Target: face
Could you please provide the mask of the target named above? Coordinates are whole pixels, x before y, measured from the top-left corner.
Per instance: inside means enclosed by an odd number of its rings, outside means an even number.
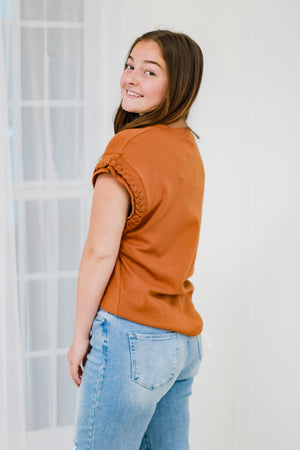
[[[154,41],[140,41],[135,46],[128,57],[126,65],[120,81],[122,96],[122,107],[125,111],[137,113],[141,115],[152,110],[160,104],[166,97],[168,82],[166,65],[161,54],[159,45]]]

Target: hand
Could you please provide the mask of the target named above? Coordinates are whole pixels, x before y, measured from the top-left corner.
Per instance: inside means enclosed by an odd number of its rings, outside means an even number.
[[[79,387],[81,383],[81,378],[83,373],[83,369],[85,365],[87,359],[87,355],[91,348],[89,338],[84,338],[74,337],[72,344],[67,355],[69,363],[69,371],[72,378],[77,387]],[[82,363],[82,368],[81,366]]]

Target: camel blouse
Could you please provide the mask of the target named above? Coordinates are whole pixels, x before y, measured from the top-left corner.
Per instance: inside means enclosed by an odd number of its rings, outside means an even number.
[[[128,189],[131,199],[131,210],[126,221],[115,266],[103,296],[99,301],[99,305],[108,312],[126,319],[149,326],[173,331],[192,336],[199,334],[203,326],[202,318],[195,308],[192,299],[194,287],[189,278],[193,273],[199,239],[202,211],[205,173],[201,157],[194,136],[188,128],[174,128],[161,124],[147,127],[125,130],[118,133],[111,139],[93,174],[93,186],[99,174],[109,172]]]

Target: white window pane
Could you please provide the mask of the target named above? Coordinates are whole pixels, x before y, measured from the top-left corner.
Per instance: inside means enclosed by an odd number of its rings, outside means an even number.
[[[46,164],[44,113],[44,109],[40,107],[22,107],[22,138],[23,180],[53,179],[53,169],[57,178],[77,178],[81,177],[83,149],[83,108],[62,108],[56,107],[50,108],[49,115],[51,136],[49,140],[50,150],[49,154],[52,159],[54,167],[50,171],[50,166]]]
[[[40,201],[38,200],[25,201],[25,230],[24,243],[25,247],[24,258],[25,267],[20,267],[20,270],[26,273],[36,273],[61,270],[78,270],[80,259],[80,200],[76,199],[69,199],[55,200]]]
[[[21,31],[21,75],[22,97],[23,100],[43,99],[44,95],[44,30],[36,28],[23,28]]]
[[[57,357],[57,426],[66,426],[73,425],[75,416],[77,389],[69,374],[69,369],[67,357],[64,355]]]
[[[58,246],[59,250],[59,270],[77,270],[80,262],[80,199],[63,199],[59,201],[59,234],[58,232],[59,242]]]
[[[45,428],[49,428],[49,359],[45,356],[40,358],[31,358],[26,361],[26,427],[27,431]]]
[[[44,178],[44,149],[45,145],[44,120],[44,109],[39,107],[34,108],[28,107],[22,107],[22,146],[23,168],[23,180],[35,180]]]
[[[51,270],[55,270],[56,262],[54,258],[50,256],[56,254],[51,251],[57,248],[57,241],[49,242],[49,235],[50,228],[54,228],[55,214],[55,201],[48,200],[46,201],[33,201],[25,201],[25,272],[29,273],[36,272],[45,272]],[[53,218],[49,217],[49,222],[46,215],[50,216],[51,211],[53,214]]]
[[[45,0],[21,0],[21,20],[44,20],[45,14],[44,15],[45,7]]]
[[[12,100],[13,96],[13,60],[12,49],[13,51],[12,42],[12,27],[7,24],[3,24],[3,29],[2,27],[3,35],[3,44],[5,64],[6,74],[7,97],[8,100]]]
[[[45,272],[50,271],[52,272],[57,270],[58,260],[58,228],[59,224],[57,200],[51,200],[39,201],[33,200],[31,201],[25,201],[25,265],[24,269],[25,273]]]
[[[24,269],[25,273],[43,272],[47,271],[47,260],[49,260],[49,255],[47,255],[47,251],[45,239],[45,227],[51,226],[51,222],[50,224],[45,223],[44,210],[44,202],[30,201],[26,201],[25,204],[25,267]]]
[[[53,160],[57,175],[60,178],[79,178],[81,175],[83,151],[83,108],[65,108],[52,107],[49,112],[50,120],[50,135],[51,149]]]
[[[8,115],[9,135],[9,146],[11,161],[11,168],[12,178],[14,181],[15,177],[15,173],[14,154],[14,134],[13,115],[13,109],[12,107],[8,107]]]
[[[45,280],[35,280],[26,282],[25,287],[24,305],[25,315],[24,320],[25,326],[24,335],[25,350],[28,351],[49,350],[49,312],[47,306],[47,284]]]
[[[12,18],[12,0],[1,0],[0,3],[2,20],[11,20]]]
[[[82,99],[82,57],[83,33],[81,29],[65,29],[53,28],[47,30],[47,35],[48,71],[48,77],[49,81],[48,92],[49,99],[63,100]]]
[[[82,0],[47,0],[47,20],[51,21],[55,21],[82,22],[83,18],[83,9]]]
[[[13,202],[13,210],[14,224],[14,228],[16,248],[16,262],[17,274],[19,271],[19,261],[18,242],[18,219],[19,221],[18,214],[18,203],[15,199]],[[18,294],[18,298],[20,298],[19,296]]]
[[[76,303],[76,291],[77,281],[76,277],[71,279],[63,279],[59,280],[58,289],[59,289],[57,311],[57,344],[59,348],[66,348],[70,346],[72,342],[74,331],[74,326]]]

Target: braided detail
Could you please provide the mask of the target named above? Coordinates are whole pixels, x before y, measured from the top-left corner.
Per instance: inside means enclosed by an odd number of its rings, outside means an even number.
[[[131,230],[137,226],[141,221],[145,213],[146,209],[146,195],[143,186],[142,182],[139,183],[137,179],[138,175],[135,177],[131,171],[126,166],[128,164],[122,164],[119,159],[119,156],[107,155],[103,155],[101,159],[95,168],[93,175],[93,186],[97,175],[102,172],[111,172],[114,176],[116,172],[125,182],[131,195],[131,198],[133,202],[132,207],[131,215],[127,218],[124,230]],[[109,170],[110,167],[113,170]]]

